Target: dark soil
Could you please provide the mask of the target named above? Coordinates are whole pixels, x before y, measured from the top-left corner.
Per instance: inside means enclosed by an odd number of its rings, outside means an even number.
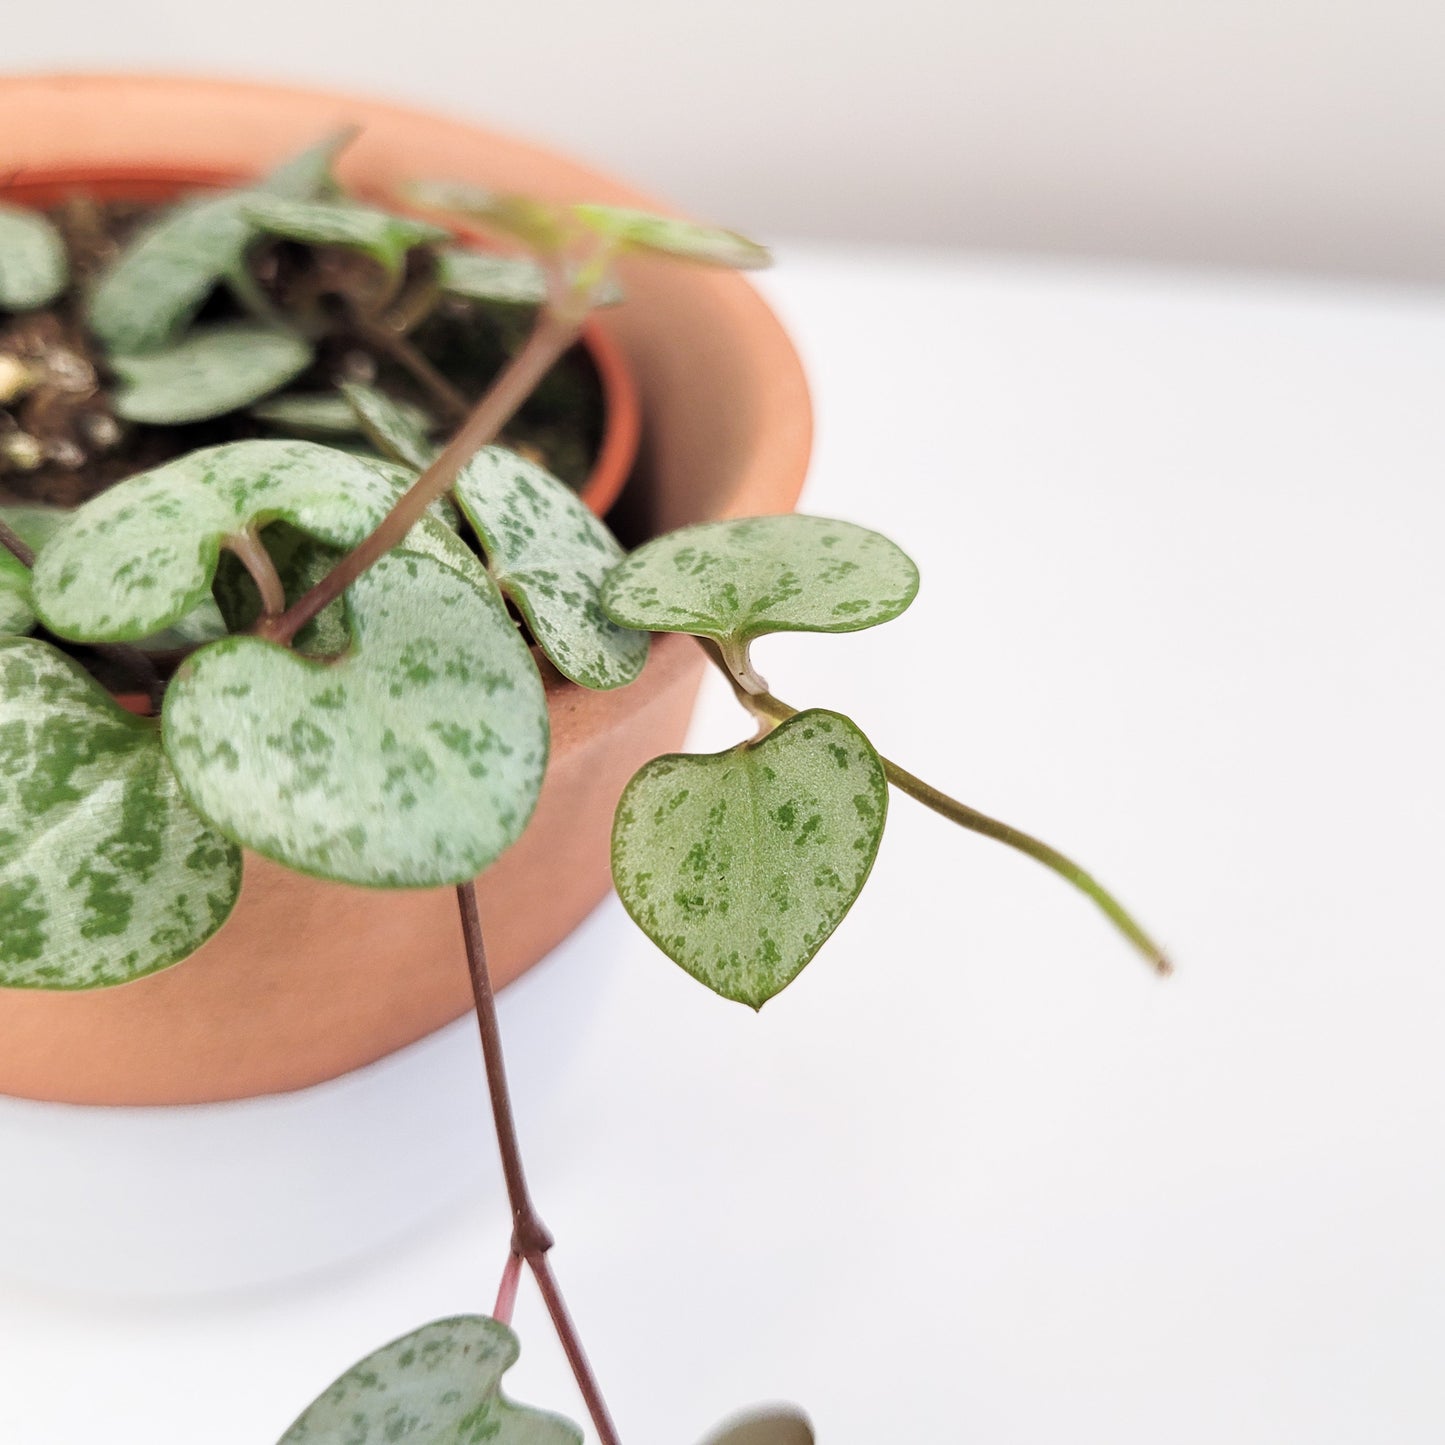
[[[105,392],[109,381],[103,357],[82,323],[86,285],[155,209],[122,203],[98,204],[80,196],[49,212],[66,239],[74,285],[52,308],[0,320],[0,503],[40,503],[73,507],[124,478],[206,445],[279,433],[241,412],[187,426],[161,427],[125,422],[114,415]],[[589,355],[580,346],[564,357],[503,435],[502,441],[530,456],[579,489],[593,465],[602,437],[603,409],[600,385]],[[495,307],[447,298],[410,334],[409,341],[469,400],[476,399],[526,335],[531,315],[514,307]],[[407,371],[348,329],[339,304],[333,333],[321,340],[316,365],[287,389],[320,391],[342,378],[372,380],[392,394],[417,403],[436,417],[443,437],[453,421]],[[280,287],[293,278],[286,246],[260,258],[258,269],[267,286]],[[202,314],[205,320],[239,314],[229,296],[219,291]],[[19,395],[4,401],[18,366],[36,380]]]

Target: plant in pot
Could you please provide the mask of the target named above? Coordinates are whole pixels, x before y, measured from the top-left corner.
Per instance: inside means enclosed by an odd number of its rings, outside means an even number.
[[[0,530],[0,987],[58,992],[116,988],[179,965],[224,925],[240,893],[243,851],[303,875],[370,890],[454,888],[513,1223],[493,1312],[430,1323],[363,1360],[303,1411],[282,1444],[417,1437],[543,1445],[581,1439],[572,1423],[507,1401],[500,1384],[518,1349],[509,1321],[524,1268],[534,1275],[601,1441],[618,1439],[548,1260],[552,1241],[527,1189],[508,1093],[475,879],[521,837],[543,788],[550,739],[544,668],[600,693],[632,686],[658,633],[691,636],[730,683],[754,734],[721,755],[668,754],[646,763],[622,792],[612,830],[612,875],[627,911],[662,951],[721,997],[758,1008],[794,981],[846,915],[873,866],[894,787],[956,823],[1022,850],[1084,890],[1160,973],[1166,959],[1109,892],[1055,849],[965,806],[878,754],[855,721],[824,707],[793,708],[756,673],[749,644],[769,632],[847,632],[889,621],[914,600],[917,570],[892,541],[851,523],[795,514],[705,523],[651,537],[629,554],[555,470],[580,472],[565,434],[501,438],[530,399],[567,384],[557,371],[595,308],[622,300],[613,269],[621,256],[736,268],[764,264],[767,253],[738,235],[615,206],[541,202],[444,183],[413,187],[395,210],[346,196],[332,177],[341,134],[249,185],[151,215],[130,235],[115,210],[71,208],[63,232],[32,210],[0,210],[0,306],[37,345],[0,354],[1,449],[12,477],[41,476],[60,443],[92,447],[97,493],[73,511],[10,507]],[[811,1439],[803,1417],[788,1411],[735,1421],[716,1440]],[[526,249],[526,256],[491,256],[456,246],[459,222],[482,225]]]

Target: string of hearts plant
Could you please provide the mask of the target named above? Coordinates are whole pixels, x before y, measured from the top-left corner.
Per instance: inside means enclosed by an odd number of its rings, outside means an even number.
[[[286,1432],[282,1445],[405,1438],[557,1445],[582,1438],[567,1420],[507,1402],[499,1387],[519,1348],[508,1324],[524,1265],[536,1278],[601,1441],[618,1440],[548,1261],[551,1242],[522,1173],[473,880],[522,833],[548,761],[548,716],[529,638],[563,675],[590,689],[622,688],[639,675],[654,631],[697,636],[756,723],[756,735],[720,755],[659,757],[637,773],[619,802],[613,839],[614,880],[627,911],[667,955],[721,996],[758,1008],[797,977],[859,896],[881,842],[892,785],[954,822],[1023,850],[1085,891],[1160,973],[1166,959],[1110,894],[1055,850],[948,797],[878,754],[854,721],[822,706],[796,711],[769,691],[749,660],[750,642],[773,631],[847,632],[889,621],[914,600],[918,572],[892,541],[850,523],[796,515],[706,524],[659,537],[628,555],[563,482],[495,441],[599,305],[617,300],[612,261],[632,251],[742,268],[765,263],[767,253],[737,235],[605,206],[559,206],[432,184],[409,197],[426,215],[478,220],[527,246],[529,260],[459,250],[449,226],[345,198],[330,175],[338,136],[247,189],[180,205],[132,242],[87,295],[86,318],[120,384],[110,399],[117,417],[176,425],[246,409],[299,435],[234,441],[192,452],[116,484],[70,515],[16,509],[0,531],[0,986],[66,989],[111,987],[178,962],[223,924],[239,892],[242,846],[315,877],[380,888],[456,886],[514,1229],[493,1314],[433,1322],[373,1354],[333,1383]],[[408,342],[408,334],[449,294],[535,309],[527,339],[474,406]],[[428,408],[352,380],[324,393],[278,393],[311,365],[319,340],[340,324],[379,341],[428,396]],[[64,250],[42,216],[0,209],[0,310],[25,311],[65,290]],[[803,1417],[789,1412],[730,1424],[716,1441],[810,1441]],[[158,717],[125,712],[91,674],[98,655],[144,684]],[[233,296],[239,317],[195,320],[218,286]]]

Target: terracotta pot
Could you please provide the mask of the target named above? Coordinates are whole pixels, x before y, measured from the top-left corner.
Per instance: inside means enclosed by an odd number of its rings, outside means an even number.
[[[412,1042],[469,1010],[470,996],[452,890],[372,891],[309,880],[248,854],[241,898],[227,926],[185,963],[120,988],[72,995],[0,989],[0,1093],[67,1102],[150,1104],[213,1101],[295,1089],[334,1077]],[[339,125],[358,122],[364,131],[340,166],[347,182],[378,195],[416,177],[444,177],[546,196],[655,207],[648,198],[566,160],[468,125],[368,100],[238,83],[136,77],[26,77],[0,80],[0,171],[23,183],[27,174],[104,170],[112,176],[250,175]],[[623,270],[628,302],[596,323],[624,355],[636,381],[643,421],[638,468],[612,519],[628,541],[708,518],[787,511],[801,491],[812,431],[801,365],[777,322],[747,282],[727,272],[637,262]],[[479,880],[492,966],[499,983],[514,979],[570,932],[610,888],[608,844],[614,801],[638,765],[682,743],[701,672],[702,657],[690,639],[660,638],[642,678],[620,693],[589,693],[545,669],[553,732],[552,760],[534,818],[520,841]]]

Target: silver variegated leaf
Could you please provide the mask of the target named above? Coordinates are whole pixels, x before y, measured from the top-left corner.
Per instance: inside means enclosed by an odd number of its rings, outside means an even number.
[[[456,500],[482,542],[492,576],[523,614],[538,645],[564,676],[593,689],[612,689],[635,680],[647,660],[648,634],[617,625],[602,611],[600,585],[624,553],[610,532],[569,487],[535,464],[501,447],[484,448],[463,468],[455,487]]]
[[[473,567],[399,547],[360,577],[345,594],[352,650],[334,663],[315,662],[255,637],[230,637],[200,650],[183,664],[167,691],[163,715],[166,750],[187,794],[200,812],[237,841],[300,872],[369,887],[420,887],[459,883],[477,875],[517,838],[535,806],[548,751],[548,722],[541,677],[495,586]],[[438,550],[463,543],[432,522]]]
[[[285,1433],[278,1445],[381,1445],[385,1442],[414,1441],[431,1445],[582,1445],[582,1432],[565,1418],[511,1402],[501,1391],[502,1378],[520,1356],[519,1342],[509,1327],[486,1316],[463,1316],[430,1323],[369,1355],[335,1381]]]
[[[279,197],[254,195],[246,199],[242,210],[246,219],[264,233],[309,245],[345,247],[363,252],[393,273],[399,269],[409,251],[417,246],[438,244],[450,240],[450,233],[426,222],[354,203],[304,201]]]
[[[0,638],[0,987],[80,990],[118,984],[168,966],[192,952],[225,921],[237,897],[241,876],[240,851],[202,820],[185,801],[162,751],[157,724],[122,711],[75,662],[38,640]]]
[[[574,213],[587,227],[608,240],[626,249],[660,253],[674,258],[737,269],[757,269],[771,265],[771,254],[762,246],[737,233],[638,210],[595,204],[580,204],[573,208]]]
[[[846,522],[793,514],[705,524],[681,529],[641,546],[608,577],[602,597],[607,613],[623,625],[657,631],[686,632],[734,645],[776,631],[847,632],[866,628],[896,617],[912,602],[918,587],[917,567],[894,543],[874,532]]]
[[[495,305],[538,306],[547,298],[546,276],[540,265],[529,258],[491,254],[457,248],[442,252],[439,259],[438,284],[451,295]],[[616,305],[623,299],[622,288],[609,278],[594,299],[597,305]]]
[[[30,570],[7,550],[0,546],[0,636],[22,635],[30,631],[36,620],[30,604]]]
[[[429,466],[437,451],[428,438],[429,420],[418,408],[393,398],[375,388],[357,383],[342,383],[340,389],[361,430],[376,447],[399,463],[419,473]]]
[[[62,239],[53,225],[41,213],[0,203],[0,311],[24,311],[47,305],[64,291],[68,281],[68,264]]]
[[[311,345],[299,337],[260,323],[233,320],[194,329],[173,345],[145,354],[113,357],[110,363],[121,383],[112,401],[117,415],[136,422],[177,425],[213,418],[245,407],[287,384],[310,365],[313,357]]]
[[[131,242],[98,282],[86,308],[89,325],[108,350],[116,355],[144,352],[165,346],[186,326],[218,284],[237,274],[258,231],[242,212],[247,200],[258,193],[303,199],[331,190],[331,163],[355,132],[343,129],[283,164],[251,189],[186,201],[168,211]]]
[[[770,1406],[741,1412],[722,1425],[704,1441],[702,1445],[814,1445],[814,1434],[810,1421],[802,1412],[787,1406]]]
[[[331,198],[342,193],[333,173],[333,168],[340,155],[361,131],[359,125],[342,126],[306,149],[284,161],[270,171],[255,188],[265,194],[302,200]]]
[[[886,819],[888,794],[882,762],[866,738],[849,719],[829,711],[809,710],[790,719],[761,740],[713,756],[671,755],[653,760],[630,781],[617,807],[612,840],[612,868],[617,891],[629,914],[667,955],[719,995],[758,1008],[795,978],[850,909],[871,870]]]
[[[208,598],[222,542],[252,526],[280,519],[333,546],[351,549],[381,521],[398,496],[397,484],[374,465],[313,442],[256,439],[202,449],[115,485],[76,510],[69,523],[38,552],[32,582],[37,612],[56,635],[83,641],[133,641],[175,624]]]

